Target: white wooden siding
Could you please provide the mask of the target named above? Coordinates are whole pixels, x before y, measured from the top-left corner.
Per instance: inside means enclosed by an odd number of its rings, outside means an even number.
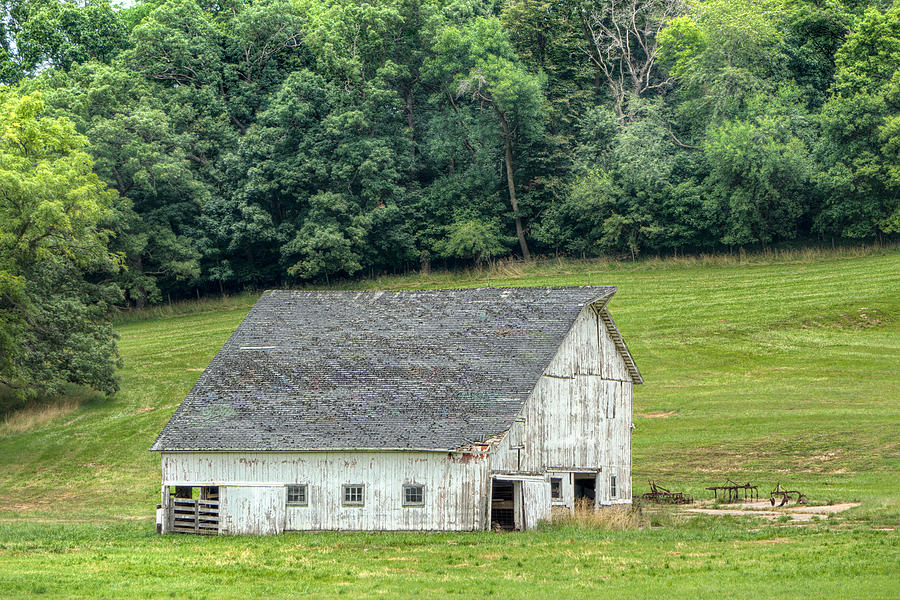
[[[525,529],[534,529],[540,521],[549,521],[551,518],[551,494],[549,480],[524,480],[522,483],[523,488],[524,506],[524,525]]]
[[[257,517],[242,504],[229,502],[232,488],[251,488],[267,485],[307,484],[308,506],[284,508],[284,530],[478,530],[486,527],[485,513],[488,495],[488,461],[484,455],[419,452],[322,452],[280,453],[248,452],[244,453],[162,453],[163,485],[219,485],[224,498],[220,516],[231,532],[254,533],[263,527],[253,522]],[[362,507],[346,507],[341,505],[341,487],[345,484],[365,484],[365,501]],[[424,506],[403,507],[402,488],[404,484],[424,485]],[[258,510],[268,510],[268,500],[259,500]],[[286,501],[286,491],[281,487],[281,507]]]
[[[286,488],[282,485],[274,486],[234,486],[220,487],[220,533],[229,534],[255,534],[268,535],[280,533],[285,529],[286,507],[285,508]]]
[[[506,436],[497,446],[492,457],[492,470],[496,472],[517,473],[543,473],[549,471],[601,471],[596,492],[600,503],[630,502],[631,496],[631,462],[632,382],[625,365],[606,326],[592,307],[586,307],[576,320],[556,355],[547,368],[524,406],[521,416],[524,421],[522,435]],[[613,470],[618,474],[618,492],[616,500],[609,497],[608,473]],[[572,477],[563,477],[563,494],[566,506],[572,506]]]

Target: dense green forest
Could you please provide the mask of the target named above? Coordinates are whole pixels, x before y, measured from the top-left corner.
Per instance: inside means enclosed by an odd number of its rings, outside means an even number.
[[[0,0],[0,387],[19,397],[56,391],[67,381],[115,392],[116,344],[106,316],[114,305],[136,306],[206,293],[476,263],[503,257],[671,254],[895,236],[900,223],[900,3],[848,0],[367,0],[140,0],[123,9],[104,0]]]

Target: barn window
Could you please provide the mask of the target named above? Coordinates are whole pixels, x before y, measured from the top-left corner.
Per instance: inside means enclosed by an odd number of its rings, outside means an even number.
[[[287,485],[287,504],[294,506],[308,506],[307,485],[302,484]]]
[[[424,506],[424,485],[403,485],[403,506]]]
[[[348,484],[342,486],[342,504],[345,506],[362,506],[364,503],[364,485],[360,484]]]
[[[562,493],[561,486],[562,478],[550,478],[551,498],[555,500],[562,499]]]
[[[610,498],[617,498],[617,477],[614,473],[610,477]]]

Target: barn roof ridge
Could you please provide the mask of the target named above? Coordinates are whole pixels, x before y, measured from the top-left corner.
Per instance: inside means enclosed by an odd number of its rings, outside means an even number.
[[[613,286],[493,287],[419,290],[266,290],[214,358],[151,447],[155,451],[301,451],[376,448],[387,450],[450,450],[505,430],[511,425],[584,306],[593,305],[603,317],[605,306],[617,289]],[[610,330],[636,384],[641,378],[614,324]]]

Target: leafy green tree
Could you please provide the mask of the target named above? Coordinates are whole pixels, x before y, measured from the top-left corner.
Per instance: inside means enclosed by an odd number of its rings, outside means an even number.
[[[702,133],[708,124],[741,117],[746,108],[746,101],[762,93],[772,93],[787,78],[783,23],[785,16],[778,0],[702,0],[692,4],[688,14],[676,17],[658,34],[662,62],[679,84],[679,102],[676,110],[680,120],[689,125],[689,130]]]
[[[340,195],[330,192],[323,192],[310,198],[310,214],[293,238],[281,249],[286,261],[293,262],[287,266],[287,274],[304,279],[323,277],[328,278],[329,274],[341,273],[353,275],[362,269],[363,247],[367,230],[369,226],[369,219],[362,215],[354,214],[350,203]]]
[[[111,393],[118,389],[113,370],[119,361],[112,330],[104,317],[110,301],[116,299],[115,286],[92,284],[85,274],[109,274],[117,269],[120,259],[106,249],[111,233],[103,224],[115,216],[115,196],[92,171],[92,159],[85,153],[86,139],[76,133],[70,121],[44,116],[44,105],[39,95],[19,96],[10,91],[0,92],[0,316],[0,382],[25,394],[58,392],[62,383],[73,382]]]
[[[448,257],[474,260],[478,266],[508,252],[508,240],[502,235],[499,223],[495,221],[486,222],[478,219],[469,219],[452,223],[448,228],[446,237],[438,243],[437,247],[440,252]]]
[[[518,138],[536,137],[542,133],[546,112],[541,77],[528,71],[518,58],[500,21],[495,18],[476,18],[461,28],[448,23],[438,31],[435,47],[435,56],[430,68],[443,73],[445,84],[450,86],[457,97],[466,97],[493,115],[498,131],[505,169],[508,197],[523,258],[529,260],[531,255],[526,238],[517,195],[517,183],[515,171],[515,145]]]
[[[633,257],[645,250],[701,249],[709,246],[708,240],[715,225],[701,199],[699,184],[707,168],[701,152],[684,150],[673,139],[659,100],[639,101],[633,99],[628,109],[634,119],[622,126],[612,107],[592,111],[584,121],[582,137],[586,140],[576,151],[577,165],[574,179],[562,199],[548,210],[537,233],[542,240],[556,248],[583,255],[626,252]]]
[[[810,213],[816,172],[810,148],[810,137],[802,134],[812,126],[799,101],[799,95],[796,88],[782,91],[778,99],[785,101],[781,104],[764,95],[751,103],[751,112],[758,113],[754,117],[738,121],[727,121],[711,130],[704,144],[705,155],[711,169],[706,182],[711,203],[717,203],[719,212],[725,215],[725,231],[721,241],[727,245],[769,244],[775,241],[795,238],[800,230],[800,220]]]
[[[126,32],[123,24],[108,0],[8,0],[2,3],[6,17],[0,19],[0,81],[15,82],[23,75],[48,67],[67,70],[78,64],[91,60],[110,62],[126,46]]]
[[[140,305],[161,300],[164,294],[196,283],[200,276],[200,253],[195,231],[199,212],[210,191],[190,165],[202,166],[205,159],[194,135],[179,132],[163,101],[153,97],[160,93],[157,85],[116,66],[87,63],[66,74],[50,72],[30,86],[41,90],[48,104],[58,114],[70,119],[91,140],[90,151],[95,158],[94,171],[129,202],[114,225],[117,235],[110,246],[125,256],[125,267],[117,277],[129,302]]]
[[[620,198],[612,174],[604,170],[595,168],[586,170],[578,174],[562,199],[549,208],[536,232],[539,239],[550,247],[562,252],[585,256],[593,256],[610,251],[614,252],[620,249],[607,235],[606,224],[616,213]]]
[[[872,237],[880,232],[888,233],[900,231],[900,119],[896,116],[900,110],[900,4],[895,2],[885,13],[871,7],[837,54],[835,78],[831,96],[823,107],[821,117],[825,134],[822,145],[822,160],[827,169],[828,198],[817,222],[820,231],[834,233],[850,238]]]
[[[130,51],[130,62],[143,74],[152,79],[169,82],[182,86],[201,86],[205,84],[218,84],[221,80],[223,53],[223,35],[210,16],[193,0],[169,0],[153,11],[137,25],[131,33],[131,41],[134,47]]]
[[[406,197],[402,184],[412,171],[414,135],[404,126],[412,120],[410,89],[407,65],[395,63],[398,43],[409,43],[403,37],[398,41],[393,26],[402,11],[412,12],[416,3],[359,4],[354,2],[338,2],[326,5],[297,3],[306,16],[302,36],[315,63],[288,74],[278,89],[271,93],[255,124],[248,128],[237,151],[226,159],[228,177],[234,177],[234,191],[210,202],[216,207],[206,229],[239,280],[249,260],[286,268],[266,275],[265,266],[256,270],[269,278],[319,278],[333,273],[352,274],[365,267],[393,266],[414,256],[412,236],[400,208]],[[321,197],[342,199],[341,218],[319,206]],[[267,260],[273,250],[281,253],[273,260]],[[303,240],[303,236],[314,236],[316,241]]]
[[[852,30],[858,18],[854,9],[848,2],[817,2],[813,0],[791,0],[784,3],[786,31],[784,49],[787,59],[786,66],[803,95],[808,109],[818,109],[827,98],[834,77],[836,53]]]
[[[250,3],[238,10],[226,23],[226,36],[222,43],[224,47],[222,77],[229,114],[242,133],[246,133],[246,126],[256,120],[257,113],[266,107],[266,102],[279,87],[290,72],[309,66],[313,59],[304,41],[303,20],[288,0],[269,0]]]

